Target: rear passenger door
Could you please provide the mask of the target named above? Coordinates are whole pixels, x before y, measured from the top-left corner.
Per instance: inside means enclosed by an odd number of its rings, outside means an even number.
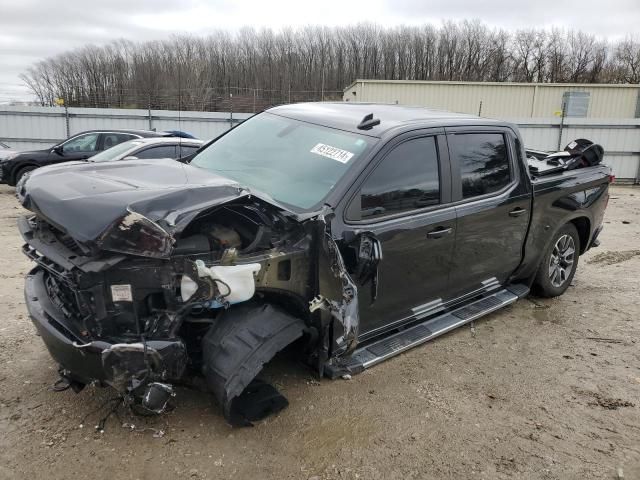
[[[455,247],[450,281],[452,294],[456,297],[470,292],[488,290],[504,283],[521,262],[523,246],[529,222],[531,196],[528,182],[522,178],[526,175],[519,160],[513,132],[509,128],[462,127],[446,129],[452,173],[452,195],[455,205],[457,220]]]
[[[362,175],[345,213],[346,228],[356,232],[371,232],[380,243],[383,257],[378,266],[379,279],[376,300],[372,303],[371,290],[367,285],[358,290],[361,339],[373,336],[429,310],[437,310],[442,304],[448,292],[448,278],[455,237],[455,209],[447,205],[450,201],[450,176],[445,136],[428,130],[399,136],[382,149]]]

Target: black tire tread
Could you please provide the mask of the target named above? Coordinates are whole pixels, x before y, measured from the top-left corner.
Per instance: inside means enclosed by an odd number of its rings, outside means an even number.
[[[567,223],[560,228],[554,235],[547,250],[543,256],[533,283],[533,290],[535,294],[541,297],[548,298],[556,297],[562,295],[570,285],[577,270],[580,250],[580,238],[577,229],[573,223]],[[551,253],[559,237],[567,233],[573,237],[576,249],[575,258],[572,271],[565,284],[560,287],[556,287],[551,284],[546,268],[549,263]]]

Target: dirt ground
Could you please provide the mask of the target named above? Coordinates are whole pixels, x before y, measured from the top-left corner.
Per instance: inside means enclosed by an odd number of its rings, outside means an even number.
[[[640,188],[613,187],[600,247],[582,257],[573,285],[563,297],[551,300],[530,298],[447,335],[386,362],[350,380],[315,380],[304,368],[282,362],[270,367],[268,373],[291,402],[290,408],[252,428],[231,429],[206,394],[181,388],[174,412],[146,420],[124,411],[108,420],[103,434],[93,429],[107,409],[99,410],[114,392],[90,386],[79,394],[49,390],[57,378],[56,367],[29,321],[23,301],[23,278],[30,265],[20,251],[21,241],[14,223],[22,212],[9,187],[0,187],[0,270],[3,282],[0,292],[0,479],[42,478],[149,479],[197,478],[278,479],[474,478],[589,479],[640,478]]]

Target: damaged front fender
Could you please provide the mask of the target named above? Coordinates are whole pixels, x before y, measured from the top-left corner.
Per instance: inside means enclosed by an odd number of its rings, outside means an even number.
[[[319,259],[319,294],[310,302],[309,307],[310,312],[321,310],[329,313],[337,322],[342,331],[335,339],[335,347],[336,353],[343,354],[351,352],[357,344],[359,325],[357,287],[347,271],[344,261],[336,243],[329,233],[325,228],[322,237]]]
[[[202,340],[204,373],[208,384],[217,401],[221,406],[225,417],[230,424],[236,426],[248,426],[257,421],[286,407],[289,403],[273,389],[266,389],[255,385],[250,386],[265,364],[271,360],[277,353],[302,336],[305,330],[304,322],[274,305],[248,302],[235,306],[223,312],[220,317],[218,326],[209,330]]]

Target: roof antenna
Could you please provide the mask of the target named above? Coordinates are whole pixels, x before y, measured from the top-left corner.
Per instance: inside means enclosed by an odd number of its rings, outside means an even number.
[[[374,120],[373,115],[373,113],[369,113],[371,114],[366,115],[362,120],[357,126],[358,129],[363,130],[369,130],[375,126],[380,124],[381,123],[380,119],[376,118]]]

